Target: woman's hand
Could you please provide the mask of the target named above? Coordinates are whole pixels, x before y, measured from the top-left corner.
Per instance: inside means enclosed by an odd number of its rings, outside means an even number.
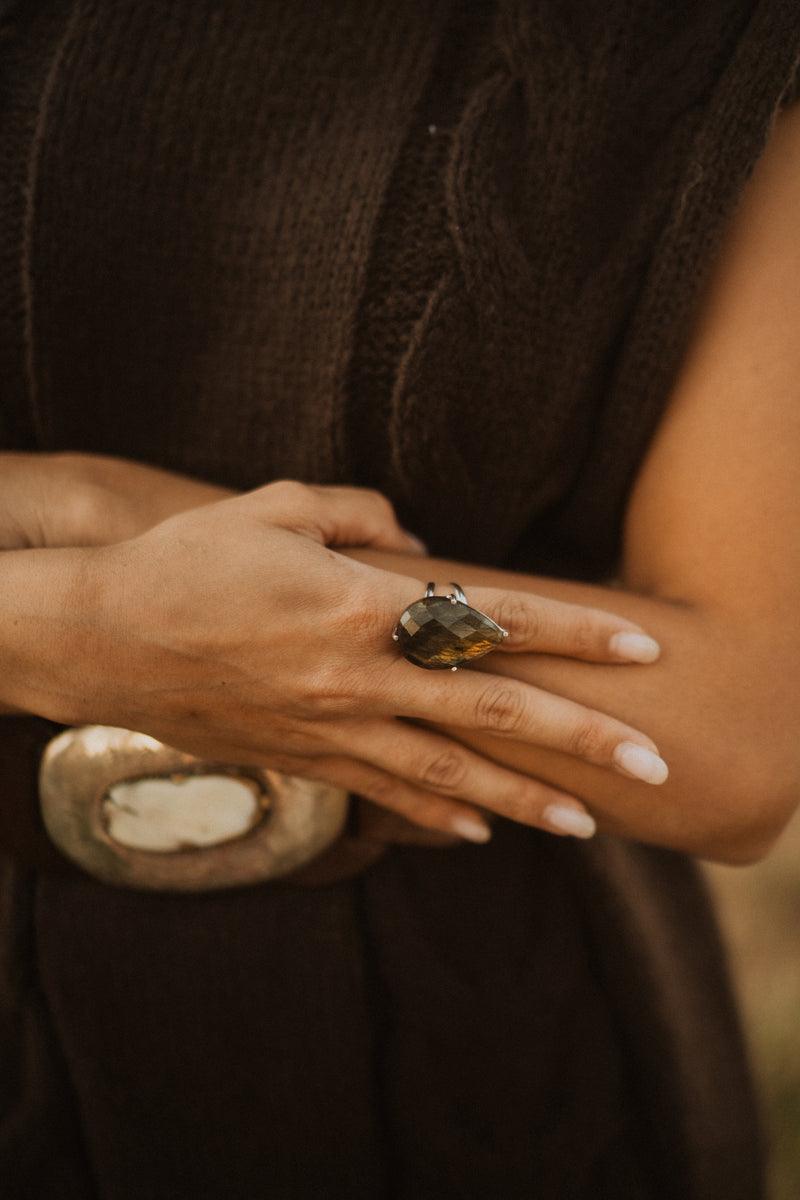
[[[518,579],[481,568],[459,568],[458,580],[476,596],[478,584],[519,588],[584,605],[606,606],[642,624],[663,645],[662,659],[646,672],[587,666],[574,658],[536,655],[494,656],[485,665],[644,727],[656,738],[670,764],[670,780],[655,792],[542,746],[459,731],[447,713],[440,718],[447,733],[469,741],[473,749],[583,799],[603,830],[725,861],[749,862],[766,854],[800,802],[800,622],[797,615],[800,592],[800,261],[800,103],[777,120],[770,143],[747,188],[704,297],[671,402],[633,487],[626,516],[620,590],[528,576]],[[451,579],[456,566],[443,561],[429,567],[431,575]],[[374,566],[388,566],[385,555],[363,550],[358,557]]]
[[[425,826],[482,840],[489,834],[475,807],[561,832],[589,835],[594,824],[577,799],[498,765],[445,736],[417,725],[445,720],[465,730],[490,731],[565,751],[606,769],[659,781],[666,773],[649,738],[624,723],[520,682],[486,672],[425,672],[403,660],[390,637],[399,614],[423,593],[425,576],[398,575],[350,560],[329,547],[361,545],[408,553],[410,544],[383,498],[365,491],[276,483],[259,491],[180,514],[130,541],[92,550],[5,554],[4,597],[24,612],[37,571],[46,581],[53,554],[59,555],[72,583],[61,595],[60,643],[69,653],[28,653],[26,669],[6,663],[9,702],[67,723],[98,722],[137,729],[201,757],[266,766],[343,785]],[[468,599],[510,631],[502,652],[537,651],[608,663],[649,657],[653,647],[634,624],[610,614],[498,589],[474,589]]]

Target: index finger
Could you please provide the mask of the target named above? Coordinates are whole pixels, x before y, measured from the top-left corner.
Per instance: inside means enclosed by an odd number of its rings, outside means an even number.
[[[617,615],[603,610],[557,600],[528,592],[490,588],[475,588],[463,593],[456,583],[450,583],[449,589],[455,589],[458,599],[499,626],[508,635],[494,648],[508,652],[532,652],[562,656],[600,663],[653,663],[659,658],[659,644],[635,624]],[[438,592],[447,592],[448,587],[440,587]]]

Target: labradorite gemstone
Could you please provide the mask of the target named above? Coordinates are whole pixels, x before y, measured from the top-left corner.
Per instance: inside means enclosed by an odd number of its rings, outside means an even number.
[[[395,631],[398,647],[405,657],[418,666],[428,669],[451,669],[487,653],[502,643],[505,633],[495,622],[470,606],[443,596],[429,596],[415,602],[402,614]]]

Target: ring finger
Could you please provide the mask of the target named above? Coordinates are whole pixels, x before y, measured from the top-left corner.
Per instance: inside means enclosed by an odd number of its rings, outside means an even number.
[[[431,795],[465,802],[521,823],[564,834],[587,837],[594,833],[595,823],[580,801],[556,788],[499,765],[443,735],[396,721],[358,727],[359,758],[381,774],[381,780],[374,780],[383,790],[382,794],[364,793],[379,803],[386,803],[386,778],[402,782],[392,793],[392,799],[401,804],[426,804]],[[419,817],[409,812],[414,821]]]

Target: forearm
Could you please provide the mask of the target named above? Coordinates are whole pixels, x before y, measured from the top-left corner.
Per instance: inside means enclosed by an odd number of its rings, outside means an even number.
[[[469,592],[469,585],[511,587],[618,613],[645,628],[663,647],[660,661],[646,668],[592,664],[559,657],[495,653],[480,664],[498,674],[507,674],[615,716],[649,732],[670,768],[668,781],[657,789],[596,768],[575,757],[505,737],[448,729],[451,734],[490,757],[558,787],[582,800],[604,830],[714,858],[745,861],[764,853],[797,802],[793,723],[781,703],[779,679],[764,666],[774,652],[774,634],[768,647],[750,630],[742,630],[715,611],[617,589],[516,574],[441,560],[428,561],[430,576],[443,583],[454,578]],[[357,557],[377,565],[388,565],[386,557],[374,551],[355,551]]]
[[[76,634],[72,598],[65,604],[65,591],[81,595],[73,573],[81,570],[82,551],[53,553],[54,548],[85,547],[126,540],[180,511],[211,503],[230,494],[229,490],[119,458],[76,453],[5,453],[0,453],[0,552],[27,550],[23,558],[0,553],[0,626],[5,631],[0,653],[0,715],[42,714],[59,702],[40,685],[54,681],[56,664],[68,661],[69,647]],[[48,654],[49,639],[56,629],[59,636]],[[31,552],[48,550],[48,558]]]
[[[763,647],[751,627],[746,631],[708,606],[642,595],[629,591],[526,576],[438,560],[428,560],[372,549],[351,552],[352,556],[402,574],[457,581],[463,586],[513,588],[610,611],[634,622],[660,641],[661,661],[646,667],[589,663],[570,658],[516,653],[495,653],[482,662],[485,670],[512,676],[615,717],[652,737],[670,768],[669,780],[656,789],[585,762],[586,746],[575,745],[575,754],[555,751],[509,735],[502,737],[442,725],[448,733],[481,753],[583,801],[604,830],[720,858],[750,858],[762,852],[794,807],[796,780],[792,775],[795,756],[782,748],[795,740],[782,715],[794,711],[791,696],[781,706],[776,671],[765,670],[780,631],[767,622],[762,626],[773,642]],[[104,656],[101,632],[92,616],[90,549],[17,550],[0,554],[0,626],[5,631],[0,652],[0,713],[29,712],[68,724],[90,719],[119,723],[94,702],[89,710],[83,696],[100,696],[95,669]],[[119,631],[109,630],[108,662],[112,662]]]
[[[0,549],[14,549],[106,544],[127,539],[178,512],[212,502],[231,494],[229,490],[137,463],[107,456],[72,453],[45,454],[0,453]]]
[[[86,664],[86,611],[89,600],[84,580],[87,551],[77,548],[9,551],[0,552],[0,624],[3,634],[0,644],[0,714],[33,714],[70,724],[77,714],[76,696],[80,696],[82,671]]]

